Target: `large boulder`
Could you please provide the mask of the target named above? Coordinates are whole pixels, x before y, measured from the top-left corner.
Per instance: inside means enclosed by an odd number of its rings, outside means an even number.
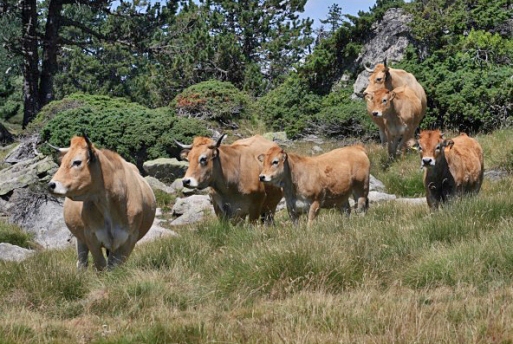
[[[16,189],[23,188],[43,180],[44,181],[48,180],[54,174],[58,168],[57,164],[49,157],[36,156],[30,159],[22,161],[0,171],[0,196],[6,195]]]
[[[409,25],[412,20],[412,15],[399,8],[393,8],[386,11],[381,21],[377,22],[372,25],[370,39],[365,43],[361,53],[355,62],[355,66],[358,70],[363,64],[369,64],[373,66],[378,63],[382,63],[386,57],[388,63],[395,61],[401,61],[405,55],[406,49],[410,43],[415,43]],[[370,75],[365,69],[359,75],[353,87],[355,96],[360,96],[365,88],[368,86],[368,79]]]
[[[203,220],[207,217],[213,216],[215,215],[213,207],[211,203],[210,197],[206,195],[194,195],[184,198],[177,198],[176,202],[172,209],[172,215],[178,217],[170,223],[174,226],[191,224]]]
[[[178,178],[182,178],[187,170],[188,166],[187,162],[177,160],[176,158],[161,158],[157,159],[144,162],[143,167],[144,171],[149,175],[159,180],[164,183],[170,184]]]
[[[14,245],[7,243],[0,243],[0,260],[9,261],[21,261],[25,259],[29,256],[34,253],[34,251]]]

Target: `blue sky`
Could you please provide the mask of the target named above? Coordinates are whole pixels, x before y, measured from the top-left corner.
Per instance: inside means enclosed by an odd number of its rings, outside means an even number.
[[[377,2],[374,0],[308,0],[305,7],[305,12],[301,15],[315,20],[313,27],[315,28],[321,25],[319,19],[326,19],[328,12],[329,7],[333,4],[337,4],[341,7],[343,15],[344,14],[358,15],[357,14],[359,10],[367,11]]]

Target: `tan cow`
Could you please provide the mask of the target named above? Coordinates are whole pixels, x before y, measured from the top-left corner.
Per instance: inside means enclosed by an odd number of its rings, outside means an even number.
[[[283,187],[286,202],[289,215],[296,224],[304,204],[308,209],[308,226],[312,224],[320,208],[335,208],[350,214],[349,197],[352,193],[356,203],[358,211],[365,212],[368,207],[368,199],[370,172],[370,163],[363,146],[358,146],[339,148],[315,157],[308,157],[286,152],[279,147],[272,147],[264,154],[258,157],[263,163],[263,170],[259,177],[261,181]]]
[[[64,204],[64,220],[70,230],[77,238],[78,268],[85,268],[88,264],[88,253],[91,252],[96,269],[103,270],[106,266],[110,268],[124,262],[132,251],[137,241],[147,233],[153,222],[156,209],[155,197],[151,188],[139,173],[135,165],[129,163],[113,151],[96,149],[88,138],[86,136],[72,138],[70,147],[59,149],[63,155],[60,166],[48,185],[50,192],[56,195],[66,197]],[[101,248],[107,249],[108,262],[107,263]]]
[[[229,220],[236,222],[243,220],[247,215],[251,223],[260,218],[268,223],[272,223],[277,205],[283,196],[281,189],[270,185],[265,185],[258,180],[261,166],[256,157],[271,147],[278,146],[273,142],[265,139],[258,135],[245,139],[239,140],[230,145],[220,145],[226,135],[224,135],[216,142],[208,137],[196,137],[191,145],[184,145],[177,142],[184,149],[181,155],[189,161],[189,166],[182,181],[185,187],[201,189],[211,187],[210,194],[216,215],[223,220]]]
[[[378,64],[372,69],[365,67],[366,71],[370,73],[369,80],[369,84],[363,92],[364,96],[368,94],[373,93],[381,89],[393,90],[403,86],[409,86],[420,100],[421,106],[421,118],[425,116],[427,105],[427,99],[425,91],[413,74],[407,72],[401,69],[396,69],[388,67],[385,60],[383,64]],[[369,112],[370,117],[378,127],[382,145],[386,142],[385,126],[382,118],[375,117]]]
[[[413,140],[416,131],[423,117],[421,102],[411,88],[404,86],[390,91],[383,89],[370,93],[365,96],[368,111],[373,117],[382,119],[390,157],[394,159],[398,148],[404,151],[409,140]]]
[[[418,141],[418,148],[421,158],[421,167],[424,168],[424,184],[426,192],[427,202],[430,208],[435,209],[439,207],[440,203],[446,201],[453,196],[461,196],[465,194],[478,194],[483,180],[484,168],[482,146],[474,139],[463,134],[450,140],[444,139],[442,133],[438,130],[431,131],[421,131]]]

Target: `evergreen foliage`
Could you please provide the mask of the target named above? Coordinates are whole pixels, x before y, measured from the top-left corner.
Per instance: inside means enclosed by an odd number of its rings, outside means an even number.
[[[141,171],[144,161],[161,157],[178,156],[180,148],[174,143],[174,139],[184,142],[191,142],[194,136],[209,134],[203,122],[193,119],[177,117],[171,109],[167,108],[149,109],[121,98],[112,98],[105,96],[93,96],[81,94],[74,94],[58,102],[54,102],[42,110],[35,121],[42,126],[41,135],[41,140],[60,147],[68,147],[72,136],[87,133],[93,143],[100,148],[107,148],[115,151],[128,161],[137,165]],[[51,150],[44,145],[41,150],[47,153]]]

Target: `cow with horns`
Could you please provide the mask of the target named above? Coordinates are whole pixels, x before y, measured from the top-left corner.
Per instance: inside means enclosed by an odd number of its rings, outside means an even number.
[[[70,148],[56,148],[61,154],[61,165],[47,186],[52,194],[65,197],[64,206],[64,219],[67,226],[76,238],[78,259],[77,266],[84,269],[88,264],[88,253],[91,252],[96,270],[102,270],[106,267],[111,268],[124,262],[130,255],[135,245],[148,231],[152,225],[156,210],[155,196],[150,186],[140,174],[136,166],[126,161],[114,151],[96,149],[87,136],[72,137]],[[107,262],[104,255],[102,248],[107,250]]]
[[[277,205],[283,196],[282,190],[278,187],[266,185],[259,181],[259,175],[261,167],[257,157],[272,147],[278,147],[275,143],[266,139],[259,135],[236,141],[230,145],[221,145],[226,133],[216,141],[206,137],[196,137],[191,145],[185,145],[179,142],[175,141],[183,150],[180,156],[190,163],[182,182],[185,187],[203,189],[207,187],[211,188],[210,194],[216,215],[223,220],[242,221],[247,215],[251,223],[260,219],[268,223],[272,223]]]

